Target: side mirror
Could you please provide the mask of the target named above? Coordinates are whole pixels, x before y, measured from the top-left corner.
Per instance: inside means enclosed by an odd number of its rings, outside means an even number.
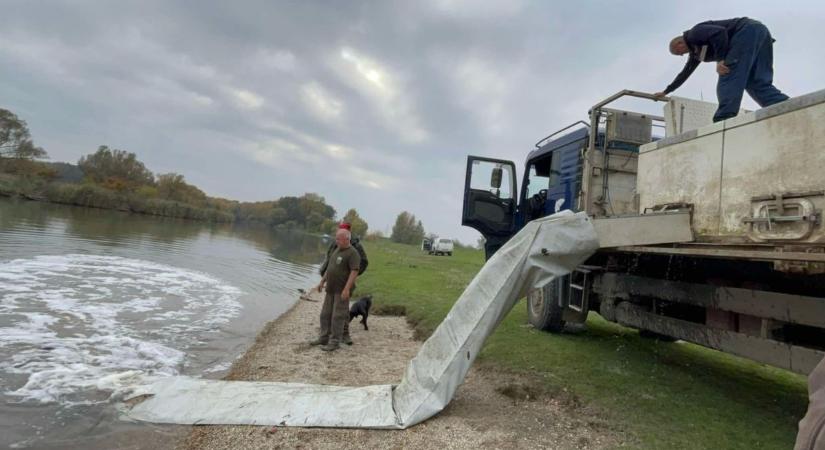
[[[499,189],[501,185],[503,171],[501,167],[495,167],[492,171],[490,184],[492,188]]]

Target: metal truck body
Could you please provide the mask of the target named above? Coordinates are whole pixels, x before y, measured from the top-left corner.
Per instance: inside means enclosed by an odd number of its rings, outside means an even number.
[[[608,104],[626,95],[654,100],[653,95],[625,90],[592,107],[589,122],[579,122],[541,140],[527,158],[520,191],[516,189],[516,171],[513,162],[472,156],[468,160],[462,223],[480,231],[485,237],[487,258],[526,222],[565,209],[587,212],[602,231],[602,249],[571,275],[529,295],[527,303],[531,324],[547,331],[562,331],[566,322],[583,322],[591,310],[600,313],[606,319],[639,329],[648,335],[666,339],[681,339],[802,373],[808,373],[825,355],[825,233],[821,218],[825,195],[825,90],[727,120],[657,140],[652,130],[666,118],[607,108]],[[636,242],[662,242],[657,245],[632,245]],[[668,130],[683,128],[668,122]],[[553,139],[574,126],[580,127]]]
[[[823,171],[825,163],[825,93],[821,92],[789,100],[780,108],[770,108],[747,114],[670,138],[644,145],[640,149],[637,188],[642,208],[660,204],[681,202],[693,204],[693,224],[699,240],[738,243],[764,242],[804,244],[825,244],[825,228],[819,225],[819,212],[825,205]],[[786,217],[780,221],[766,221],[768,215]]]

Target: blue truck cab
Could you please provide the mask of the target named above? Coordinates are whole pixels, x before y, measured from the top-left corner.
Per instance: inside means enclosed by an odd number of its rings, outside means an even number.
[[[558,132],[539,141],[528,155],[524,165],[525,169],[521,183],[521,189],[517,190],[515,163],[509,161],[477,156],[468,156],[466,172],[462,224],[477,229],[485,237],[485,255],[487,259],[529,221],[565,210],[580,211],[584,170],[583,155],[590,142],[590,126],[581,121],[559,130],[564,131],[575,126],[580,127],[552,140]],[[619,150],[638,153],[639,143],[610,140],[605,145],[610,150]],[[592,143],[598,148],[604,147],[605,132],[599,132]]]
[[[590,112],[590,122],[579,121],[563,128],[540,140],[527,155],[519,191],[515,164],[511,161],[479,156],[468,156],[466,168],[462,223],[479,231],[485,239],[485,258],[489,258],[528,222],[565,210],[584,211],[593,217],[619,216],[638,212],[638,206],[635,201],[636,172],[639,146],[653,140],[651,127],[654,120],[663,121],[661,117],[605,108],[607,104],[620,97],[631,96],[654,99],[652,95],[629,91],[623,91],[594,107]],[[589,268],[582,266],[571,274],[553,281],[549,286],[531,293],[528,299],[528,316],[533,326],[548,331],[560,331],[566,322],[584,322],[588,311]]]
[[[581,189],[582,175],[581,153],[588,140],[588,128],[583,128],[554,140],[543,140],[528,155],[524,165],[525,169],[521,183],[521,189],[517,191],[516,170],[514,162],[469,155],[467,163],[462,224],[477,229],[485,237],[485,255],[487,259],[529,221],[567,209],[576,209],[577,197]]]

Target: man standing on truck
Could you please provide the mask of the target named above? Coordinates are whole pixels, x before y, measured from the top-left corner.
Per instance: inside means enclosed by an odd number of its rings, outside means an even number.
[[[670,52],[674,55],[690,54],[683,69],[665,90],[654,95],[664,96],[674,91],[684,83],[694,71],[700,62],[716,61],[719,77],[717,85],[718,108],[713,118],[714,123],[736,116],[740,108],[742,97],[745,90],[762,108],[788,99],[788,96],[784,94],[773,85],[773,39],[767,27],[758,21],[745,17],[732,19],[702,22],[670,41]]]

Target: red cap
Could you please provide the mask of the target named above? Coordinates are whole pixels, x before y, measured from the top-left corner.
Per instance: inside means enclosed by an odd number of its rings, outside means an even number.
[[[343,223],[340,223],[338,228],[341,229],[351,230],[351,224],[350,224],[346,222],[341,222]]]

